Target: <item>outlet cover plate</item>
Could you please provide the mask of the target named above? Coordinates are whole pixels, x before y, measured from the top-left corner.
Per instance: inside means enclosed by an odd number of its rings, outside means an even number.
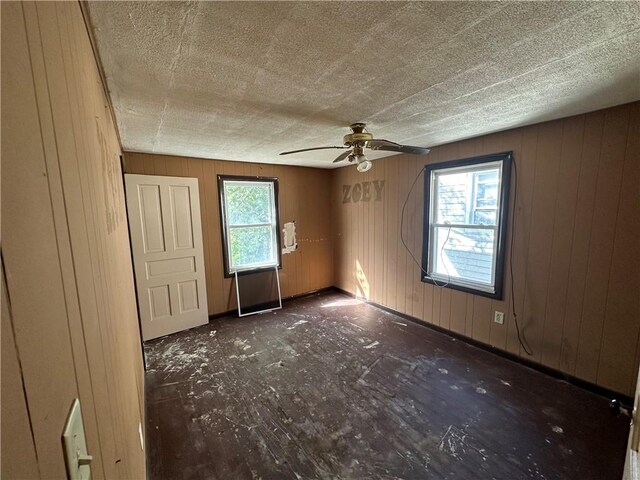
[[[494,314],[494,322],[502,325],[503,323],[504,325],[504,314],[503,312],[495,311]]]

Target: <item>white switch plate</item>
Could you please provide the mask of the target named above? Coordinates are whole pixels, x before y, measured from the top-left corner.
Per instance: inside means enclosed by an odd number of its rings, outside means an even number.
[[[504,325],[504,314],[503,312],[495,311],[494,314],[494,322],[502,325],[503,323]]]
[[[66,422],[63,434],[63,444],[68,475],[69,480],[87,480],[91,477],[90,464],[92,457],[88,455],[85,435],[79,399],[74,399],[69,415]]]

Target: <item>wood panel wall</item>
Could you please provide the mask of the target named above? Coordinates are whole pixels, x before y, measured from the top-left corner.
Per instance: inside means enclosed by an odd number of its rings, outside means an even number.
[[[3,272],[2,319],[2,478],[66,478],[61,436],[73,399],[80,398],[89,452],[93,455],[92,478],[145,478],[145,463],[138,430],[143,422],[144,397],[141,346],[136,310],[120,162],[121,150],[80,6],[78,2],[40,3],[2,2],[2,252]]]
[[[369,300],[588,381],[632,396],[639,362],[640,299],[640,102],[435,147],[427,157],[402,155],[376,161],[371,171],[361,175],[351,166],[334,172],[332,187],[336,286],[353,293],[369,289]],[[517,215],[513,253],[507,247],[504,300],[498,301],[420,282],[420,270],[400,241],[401,210],[412,182],[426,163],[434,163],[513,149],[518,171]],[[420,262],[422,244],[423,176],[408,201],[404,221],[404,235],[411,250]],[[342,186],[376,180],[386,181],[382,202],[343,203]],[[534,356],[528,357],[518,343],[512,307]],[[492,322],[495,309],[507,313],[504,326]],[[514,198],[511,194],[509,240],[513,232]],[[513,256],[513,305],[511,299],[511,278],[508,259]]]
[[[281,225],[295,220],[298,246],[296,251],[282,256],[283,268],[279,271],[283,298],[333,286],[333,251],[331,238],[330,171],[321,169],[248,163],[126,152],[125,157],[125,172],[135,174],[194,177],[199,179],[199,188],[203,234],[208,306],[211,315],[236,309],[236,297],[232,279],[224,277],[222,258],[221,232],[217,178],[218,174],[275,177],[279,178],[279,213]]]

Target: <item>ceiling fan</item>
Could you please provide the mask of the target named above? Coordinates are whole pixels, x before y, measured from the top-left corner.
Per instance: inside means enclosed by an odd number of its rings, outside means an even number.
[[[339,155],[332,163],[336,163],[345,160],[356,164],[358,172],[367,172],[372,166],[372,162],[365,157],[364,150],[366,148],[374,150],[388,151],[418,155],[423,155],[429,153],[429,149],[425,147],[420,147],[404,145],[381,139],[375,139],[371,133],[367,132],[365,123],[354,123],[350,125],[352,132],[343,137],[344,146],[336,146],[316,147],[284,152],[279,155],[285,155],[315,150],[328,149],[345,149],[346,151]]]

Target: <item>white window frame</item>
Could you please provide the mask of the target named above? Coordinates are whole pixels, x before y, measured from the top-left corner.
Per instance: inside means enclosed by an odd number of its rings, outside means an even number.
[[[221,219],[223,234],[223,254],[225,258],[225,276],[230,277],[238,273],[244,273],[280,267],[281,260],[280,253],[279,222],[278,217],[277,186],[278,178],[250,177],[241,177],[218,175],[220,194],[220,201]],[[269,222],[231,225],[228,218],[227,203],[227,192],[226,187],[231,185],[244,186],[260,185],[259,186],[269,185]],[[232,230],[242,228],[256,228],[269,226],[271,234],[272,261],[266,262],[259,262],[238,266],[233,265],[230,239]]]
[[[467,159],[428,166],[428,174],[425,178],[425,191],[429,192],[429,208],[425,210],[425,227],[423,242],[423,269],[422,280],[433,284],[479,294],[495,298],[502,298],[502,282],[504,255],[504,244],[506,240],[506,225],[508,213],[502,202],[508,202],[508,188],[510,179],[504,177],[510,175],[511,152],[507,152],[474,159]],[[460,173],[474,173],[498,169],[499,177],[497,188],[498,194],[496,209],[496,225],[473,224],[474,209],[475,205],[476,179],[473,180],[471,198],[467,198],[467,202],[471,202],[465,223],[452,223],[445,221],[440,222],[437,213],[439,209],[438,200],[439,176]],[[491,278],[489,282],[484,282],[454,275],[448,275],[435,272],[436,260],[440,254],[440,250],[437,240],[437,229],[447,229],[450,228],[464,228],[480,230],[493,230],[493,251],[491,269]],[[505,170],[505,160],[510,162]]]

